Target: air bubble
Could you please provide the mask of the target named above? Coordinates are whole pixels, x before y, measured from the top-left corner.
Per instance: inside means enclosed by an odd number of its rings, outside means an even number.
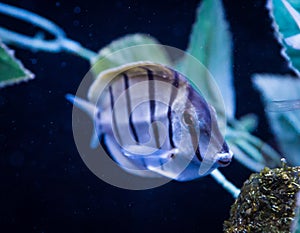
[[[74,11],[75,14],[77,14],[81,13],[81,8],[78,6],[76,6],[73,11]]]

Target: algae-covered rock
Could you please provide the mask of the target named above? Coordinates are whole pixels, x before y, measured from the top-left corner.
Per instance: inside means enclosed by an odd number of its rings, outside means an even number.
[[[224,232],[229,233],[237,232],[242,233],[254,232],[255,233],[279,233],[290,232],[292,222],[295,216],[296,199],[296,195],[300,188],[299,182],[300,180],[300,167],[289,167],[284,164],[282,168],[271,169],[267,168],[263,169],[260,173],[252,174],[248,180],[244,184],[239,196],[231,208],[229,220],[225,221],[224,226]]]

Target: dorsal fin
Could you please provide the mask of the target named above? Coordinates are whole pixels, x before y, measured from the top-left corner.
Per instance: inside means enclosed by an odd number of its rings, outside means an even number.
[[[138,62],[128,63],[128,64],[106,70],[100,73],[97,78],[93,83],[90,88],[88,92],[88,98],[92,103],[96,103],[98,99],[100,94],[104,91],[105,87],[115,78],[120,74],[121,74],[129,70],[131,70],[127,72],[134,72],[142,68],[142,67],[151,68],[154,70],[164,71],[163,72],[169,75],[169,77],[173,77],[172,74],[171,70],[164,65],[155,63],[148,61],[140,61],[142,62]]]

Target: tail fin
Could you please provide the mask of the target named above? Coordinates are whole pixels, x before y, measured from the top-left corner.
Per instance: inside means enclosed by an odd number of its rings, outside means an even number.
[[[98,109],[97,108],[95,105],[85,100],[75,96],[71,94],[67,94],[66,93],[65,98],[69,101],[74,105],[86,113],[93,119]]]
[[[75,96],[71,94],[66,94],[65,97],[68,101],[70,101],[73,105],[77,107],[86,113],[90,116],[93,121],[96,113],[97,113],[98,109],[95,105],[85,100]],[[94,129],[90,144],[90,147],[94,149],[98,147],[99,143],[98,135],[95,129]]]

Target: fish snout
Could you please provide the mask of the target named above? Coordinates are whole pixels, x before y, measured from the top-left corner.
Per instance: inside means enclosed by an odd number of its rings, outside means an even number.
[[[230,150],[229,152],[223,153],[218,153],[218,157],[217,162],[220,167],[225,167],[229,165],[232,159],[233,155],[233,154]]]

